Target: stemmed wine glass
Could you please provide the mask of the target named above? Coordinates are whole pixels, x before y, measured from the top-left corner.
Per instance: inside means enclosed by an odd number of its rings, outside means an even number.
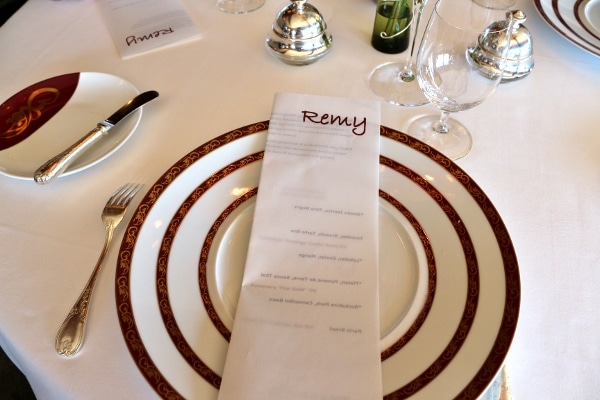
[[[428,102],[418,84],[414,67],[414,53],[419,26],[423,10],[428,0],[414,0],[412,10],[412,19],[409,26],[411,41],[409,57],[404,62],[391,62],[382,65],[373,70],[369,78],[369,84],[372,90],[375,94],[388,102],[396,105],[409,107],[422,105]]]
[[[498,0],[438,0],[422,39],[417,58],[417,80],[427,99],[441,111],[441,116],[430,115],[418,118],[409,125],[407,133],[435,148],[451,159],[457,159],[467,154],[472,147],[472,138],[467,128],[457,121],[449,117],[450,113],[470,109],[480,104],[495,91],[502,77],[509,48],[513,22],[512,15],[507,8],[500,8]],[[494,44],[495,54],[488,54],[479,46],[483,43]]]
[[[251,12],[256,10],[264,5],[265,0],[217,0],[216,4],[219,9],[223,11],[231,13],[240,14]]]

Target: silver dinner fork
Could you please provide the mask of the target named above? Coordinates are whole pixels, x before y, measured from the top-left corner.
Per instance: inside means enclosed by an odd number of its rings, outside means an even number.
[[[108,200],[101,214],[101,218],[105,227],[106,233],[104,246],[96,265],[87,283],[79,297],[73,306],[65,320],[59,329],[55,339],[55,348],[58,353],[65,356],[73,356],[79,351],[83,342],[88,312],[91,296],[113,236],[114,231],[121,221],[126,213],[128,205],[143,185],[129,183],[118,189]]]

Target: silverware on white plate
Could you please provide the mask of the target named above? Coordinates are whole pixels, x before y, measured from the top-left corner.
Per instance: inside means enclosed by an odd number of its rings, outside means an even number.
[[[55,339],[55,348],[58,353],[65,356],[73,356],[79,351],[83,342],[89,306],[90,304],[92,293],[113,236],[114,230],[122,220],[127,210],[128,205],[143,185],[129,183],[119,189],[110,197],[103,210],[101,215],[106,231],[105,243],[100,256],[94,269],[85,287],[63,323],[59,329]]]
[[[138,95],[130,100],[118,110],[105,120],[98,123],[96,127],[75,143],[65,150],[52,158],[38,168],[34,174],[34,181],[39,184],[47,184],[51,182],[56,178],[76,159],[101,138],[107,134],[113,126],[114,126],[124,118],[143,105],[160,95],[155,91],[148,91]]]

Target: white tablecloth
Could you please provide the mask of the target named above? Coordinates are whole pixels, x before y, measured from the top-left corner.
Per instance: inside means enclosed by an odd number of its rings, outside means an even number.
[[[316,0],[312,2],[323,12],[335,40],[331,53],[315,64],[296,68],[282,63],[266,53],[263,41],[277,12],[287,2],[267,0],[265,7],[248,15],[232,15],[217,11],[213,0],[182,0],[203,35],[202,40],[122,61],[96,5],[92,0],[31,0],[0,29],[0,102],[38,80],[74,71],[97,71],[122,76],[142,90],[157,89],[162,97],[147,106],[137,131],[124,147],[102,164],[44,186],[0,175],[0,345],[26,375],[39,399],[154,399],[156,395],[135,366],[123,340],[115,308],[114,283],[117,246],[111,249],[93,299],[86,340],[81,354],[71,360],[59,357],[53,347],[55,332],[83,286],[97,258],[104,234],[99,215],[108,195],[126,180],[151,184],[180,157],[212,137],[250,123],[269,118],[274,92],[285,91],[345,97],[374,98],[366,79],[375,66],[401,57],[376,52],[369,44],[375,8],[373,0]],[[522,282],[521,320],[507,361],[514,399],[596,399],[600,391],[600,251],[598,245],[600,234],[600,58],[589,54],[564,39],[543,22],[530,1],[520,0],[516,7],[528,14],[526,25],[534,37],[535,69],[526,79],[501,86],[491,98],[479,106],[456,116],[473,130],[474,146],[469,155],[457,162],[487,193],[508,227],[519,259]],[[382,104],[382,124],[404,131],[413,117],[434,111],[433,107],[403,108]]]

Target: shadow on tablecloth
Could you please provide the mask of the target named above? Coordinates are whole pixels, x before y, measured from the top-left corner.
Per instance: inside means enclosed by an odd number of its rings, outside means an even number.
[[[10,360],[0,347],[0,400],[36,400],[35,396],[26,378],[14,364]]]
[[[27,0],[0,0],[0,26],[4,24]]]

